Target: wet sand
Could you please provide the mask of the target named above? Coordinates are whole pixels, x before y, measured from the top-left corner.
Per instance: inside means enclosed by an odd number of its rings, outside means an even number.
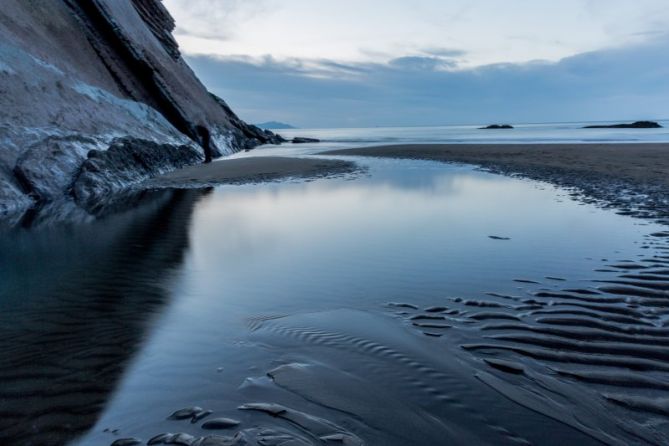
[[[415,144],[393,145],[326,151],[321,155],[341,155],[430,160],[446,162],[474,164],[496,173],[513,174],[574,189],[575,193],[596,200],[601,200],[608,206],[618,208],[622,213],[649,218],[669,218],[669,204],[667,200],[669,189],[669,143],[656,144]]]
[[[352,173],[357,169],[355,164],[347,161],[306,158],[272,157],[252,157],[248,158],[224,159],[207,164],[202,164],[191,166],[158,176],[142,184],[146,188],[194,188],[212,186],[222,184],[233,184],[254,183],[293,178],[315,178]]]

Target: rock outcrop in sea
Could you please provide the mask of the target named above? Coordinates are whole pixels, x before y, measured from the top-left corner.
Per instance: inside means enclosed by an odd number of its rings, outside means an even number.
[[[507,124],[494,124],[482,127],[478,129],[487,130],[508,129],[513,129],[515,128],[511,125]]]
[[[150,176],[203,160],[202,127],[208,132],[214,157],[261,145],[282,142],[282,137],[241,121],[223,100],[208,92],[183,59],[172,33],[175,22],[159,0],[4,0],[0,9],[0,214],[21,212],[37,204],[65,201],[82,205],[130,186]]]
[[[295,137],[292,139],[292,143],[295,144],[314,143],[319,143],[320,141],[319,139],[307,137]]]
[[[609,124],[603,125],[590,125],[582,127],[585,129],[599,129],[606,128],[637,129],[662,128],[662,127],[659,123],[652,121],[637,121],[632,123]]]

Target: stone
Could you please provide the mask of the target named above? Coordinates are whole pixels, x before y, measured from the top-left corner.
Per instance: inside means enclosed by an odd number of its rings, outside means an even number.
[[[301,137],[295,137],[291,140],[293,144],[314,143],[319,143],[320,141],[321,140],[315,138]]]
[[[627,123],[604,125],[590,125],[582,127],[585,129],[598,129],[607,128],[638,129],[642,129],[663,128],[659,123],[651,121],[637,121],[632,123]]]
[[[481,129],[513,129],[514,127],[510,125],[506,124],[493,124],[483,127],[478,128]]]

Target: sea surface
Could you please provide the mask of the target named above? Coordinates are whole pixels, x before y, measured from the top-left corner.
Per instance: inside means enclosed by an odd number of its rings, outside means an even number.
[[[482,130],[476,125],[417,127],[396,127],[317,129],[300,129],[280,130],[276,131],[285,137],[303,136],[317,138],[326,143],[363,145],[370,144],[433,143],[564,143],[568,142],[585,143],[620,143],[669,142],[669,120],[656,121],[664,128],[652,129],[583,129],[588,125],[616,124],[620,122],[585,122],[529,124],[513,124],[514,129]]]
[[[158,192],[136,207],[92,223],[4,230],[0,237],[0,445],[111,445],[134,437],[142,444],[163,433],[153,444],[232,445],[461,445],[669,444],[669,239],[663,226],[575,200],[569,191],[538,182],[486,173],[469,166],[421,161],[349,158],[366,169],[343,177]],[[295,132],[328,140],[320,145],[268,147],[237,156],[313,154],[318,149],[369,142],[442,141],[478,134],[467,128],[413,128],[382,134],[372,129]],[[527,128],[515,132],[543,142],[558,130]],[[666,132],[622,131],[626,138],[667,138]],[[611,138],[612,131],[593,131],[591,138]]]

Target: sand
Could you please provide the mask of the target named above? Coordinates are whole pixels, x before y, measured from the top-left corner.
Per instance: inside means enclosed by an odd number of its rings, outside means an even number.
[[[347,161],[310,158],[269,157],[251,157],[247,158],[223,159],[207,164],[202,164],[191,166],[158,176],[142,184],[146,188],[163,188],[167,187],[182,188],[191,188],[211,186],[219,184],[237,184],[273,181],[290,178],[314,178],[351,173],[357,169],[355,164]]]
[[[563,169],[578,172],[604,174],[634,181],[661,184],[669,187],[669,144],[657,144],[475,144],[424,144],[383,146],[329,151],[324,154],[354,155],[435,160],[449,162],[459,162],[485,165],[496,164],[515,168],[521,171],[535,167]]]
[[[669,143],[656,144],[408,144],[346,149],[322,152],[321,155],[341,155],[430,160],[474,164],[498,173],[519,175],[537,180],[546,181],[562,187],[574,188],[579,195],[604,202],[607,206],[618,208],[621,213],[650,218],[669,218]]]

